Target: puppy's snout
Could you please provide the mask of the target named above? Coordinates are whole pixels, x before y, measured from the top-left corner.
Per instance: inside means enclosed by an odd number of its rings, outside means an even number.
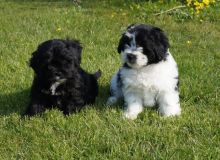
[[[135,56],[137,55],[131,54],[127,54],[127,58],[130,63],[135,63],[137,57]]]

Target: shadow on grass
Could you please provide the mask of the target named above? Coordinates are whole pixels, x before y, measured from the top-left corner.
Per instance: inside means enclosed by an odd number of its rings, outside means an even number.
[[[4,115],[6,116],[15,113],[22,115],[24,112],[30,100],[29,96],[30,92],[30,88],[22,91],[8,94],[0,94],[0,115]],[[109,85],[104,86],[100,85],[99,88],[99,94],[96,100],[96,103],[93,105],[95,109],[96,109],[99,111],[106,109],[106,102],[109,96]],[[123,102],[122,101],[114,105],[110,107],[112,108],[119,109],[123,109]]]
[[[18,92],[8,94],[2,95],[4,94],[0,94],[0,115],[8,115],[14,113],[16,113],[20,115],[24,112],[25,108],[26,108],[29,101],[29,97],[30,89],[25,89],[25,90]]]
[[[100,85],[99,88],[99,94],[96,100],[96,102],[94,106],[94,108],[100,111],[104,110],[109,107],[110,108],[119,109],[123,109],[123,100],[121,100],[114,105],[110,106],[107,106],[106,104],[107,100],[110,95],[110,86],[108,85]]]

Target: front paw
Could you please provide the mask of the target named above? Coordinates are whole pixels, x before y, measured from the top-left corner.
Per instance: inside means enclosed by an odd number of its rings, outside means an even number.
[[[123,118],[126,119],[135,120],[136,119],[138,114],[136,114],[129,112],[125,111],[123,114]]]
[[[160,107],[159,110],[159,114],[162,116],[166,117],[175,116],[179,116],[181,113],[181,108],[178,106],[175,107],[175,106],[171,107]]]
[[[115,97],[109,97],[106,103],[106,105],[110,106],[116,103],[117,102],[117,98]]]
[[[24,114],[24,116],[32,116],[43,113],[46,109],[45,109],[44,105],[40,104],[31,103],[26,110]]]

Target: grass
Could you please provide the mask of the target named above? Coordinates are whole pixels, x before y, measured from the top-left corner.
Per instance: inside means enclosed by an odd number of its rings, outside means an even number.
[[[198,18],[192,19],[185,19],[175,14],[163,14],[159,16],[152,15],[180,4],[172,1],[168,4],[164,5],[159,2],[139,1],[140,8],[135,3],[126,1],[82,1],[79,7],[67,1],[58,2],[34,0],[36,1],[0,1],[0,97],[0,159],[220,159],[220,100],[219,96],[220,84],[219,78],[220,74],[220,16],[219,3],[208,9],[207,14],[202,20]],[[110,78],[120,65],[120,57],[116,51],[119,38],[123,30],[131,23],[147,23],[163,28],[169,37],[171,45],[170,50],[178,63],[180,75],[181,106],[183,111],[181,117],[166,118],[160,117],[156,110],[147,109],[134,121],[122,119],[122,104],[109,108],[105,105],[108,95]],[[79,113],[64,117],[60,111],[56,110],[47,111],[41,117],[37,116],[29,119],[21,119],[20,115],[24,112],[29,100],[29,94],[34,72],[28,67],[27,63],[32,53],[40,42],[53,38],[65,38],[67,37],[80,39],[84,47],[82,65],[84,69],[93,72],[100,68],[104,74],[99,81],[100,87],[100,93],[95,105],[87,108]],[[136,7],[133,11],[130,6]]]

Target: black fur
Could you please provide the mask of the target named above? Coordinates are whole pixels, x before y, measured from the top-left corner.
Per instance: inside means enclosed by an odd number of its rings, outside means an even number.
[[[117,82],[118,88],[122,88],[123,85],[121,75],[120,69],[117,75]]]
[[[47,109],[51,108],[56,107],[63,111],[64,114],[69,114],[73,112],[79,111],[82,107],[88,104],[93,104],[98,94],[98,84],[97,80],[101,75],[101,71],[99,71],[94,74],[90,74],[83,70],[80,66],[81,60],[81,56],[82,48],[78,40],[68,40],[54,39],[41,43],[35,52],[34,51],[30,60],[30,67],[32,67],[35,73],[30,95],[31,99],[28,107],[25,114],[31,116],[43,112]]]
[[[177,83],[174,89],[176,90],[174,91],[179,91],[179,77],[178,76],[174,78],[177,79]]]
[[[168,39],[162,30],[159,28],[148,25],[142,24],[136,24],[138,25],[133,24],[128,27],[126,32],[122,34],[122,36],[119,42],[118,49],[118,53],[120,53],[124,50],[126,45],[130,45],[131,39],[126,34],[127,32],[133,34],[135,34],[135,37],[136,45],[139,46],[143,47],[143,54],[145,54],[148,58],[148,64],[158,63],[159,62],[163,60],[166,60],[167,55],[167,51],[169,47],[169,43]]]

